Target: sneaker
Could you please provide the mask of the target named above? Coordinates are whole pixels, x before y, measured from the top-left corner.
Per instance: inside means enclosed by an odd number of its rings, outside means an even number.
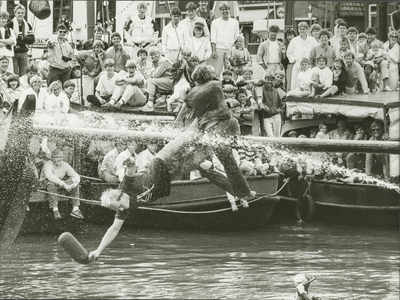
[[[84,218],[80,210],[78,208],[77,210],[73,210],[71,213],[71,216],[76,217],[74,218],[82,219]]]
[[[246,201],[246,202],[255,198],[256,194],[256,193],[255,191],[251,191],[249,195],[241,199],[242,200]],[[242,204],[243,206],[243,203]]]
[[[178,113],[180,110],[182,106],[182,105],[180,102],[175,108],[173,111],[174,113]]]
[[[141,108],[139,108],[140,111],[149,112],[155,111],[154,110],[154,106],[150,106],[147,104]]]
[[[102,107],[114,107],[114,104],[110,103],[112,102],[108,102],[104,104],[103,103]]]
[[[165,101],[163,102],[158,102],[154,104],[154,108],[166,108],[167,106],[166,102]]]
[[[58,220],[62,218],[60,213],[57,209],[56,211],[53,211],[54,216],[55,220]]]
[[[123,104],[121,101],[119,101],[115,103],[114,107],[117,108],[121,108]]]
[[[382,90],[385,91],[389,91],[389,92],[394,90],[392,89],[388,86],[387,86]]]
[[[249,206],[248,202],[246,200],[242,199],[240,199],[240,202],[243,207],[244,208],[248,208]]]
[[[230,200],[229,203],[230,201],[232,211],[237,211],[238,209],[237,205],[236,204],[235,200]]]

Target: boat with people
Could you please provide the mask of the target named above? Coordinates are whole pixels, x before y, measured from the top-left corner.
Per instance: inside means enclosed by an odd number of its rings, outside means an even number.
[[[399,227],[400,200],[398,190],[386,188],[373,182],[364,181],[362,172],[352,174],[360,179],[342,177],[325,179],[310,173],[302,180],[293,177],[280,193],[281,200],[275,208],[275,213],[280,216],[296,217],[306,221],[319,221],[336,223],[395,227]],[[308,135],[311,129],[318,128],[318,124],[325,122],[330,128],[335,122],[335,115],[340,114],[346,117],[350,126],[363,123],[369,117],[383,122],[390,140],[399,140],[398,133],[399,111],[400,102],[397,93],[379,93],[368,95],[349,95],[315,99],[305,98],[287,97],[287,114],[288,118],[283,126],[282,135],[287,136],[293,129],[299,134]],[[390,156],[391,177],[398,176],[399,155],[391,155]],[[365,140],[365,146],[372,142]],[[385,147],[385,142],[381,142],[382,147]]]

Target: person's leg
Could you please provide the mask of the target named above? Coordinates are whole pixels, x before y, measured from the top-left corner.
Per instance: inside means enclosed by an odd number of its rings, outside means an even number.
[[[122,85],[116,85],[112,95],[110,100],[110,104],[115,104],[120,99],[124,92],[127,86],[126,84]]]
[[[61,74],[60,76],[61,71],[60,69],[54,68],[51,66],[49,67],[48,80],[48,87],[53,82],[61,79]]]
[[[297,63],[295,64],[293,64],[291,80],[291,83],[290,90],[292,90],[296,89],[297,85],[298,78],[298,74],[300,71],[300,65],[299,67]]]
[[[14,53],[14,57],[12,59],[13,66],[14,70],[14,74],[18,75],[20,77],[23,75],[19,75],[19,58],[18,53]]]
[[[154,83],[156,91],[171,91],[173,88],[173,79],[169,78],[156,78],[151,81]],[[155,107],[160,107],[158,108],[165,107],[166,107],[166,102],[164,97],[160,97],[162,98],[157,99],[157,104],[156,102]],[[150,100],[150,93],[149,95],[149,102]],[[154,95],[154,97],[156,93],[155,91]]]
[[[25,75],[26,73],[26,69],[29,63],[28,56],[28,52],[23,52],[25,53],[18,53],[19,63],[19,75],[20,77]]]
[[[143,106],[146,102],[147,101],[146,97],[138,86],[132,85],[128,85],[122,95],[121,99],[124,103],[129,105],[132,106]]]
[[[286,71],[286,77],[285,75],[286,81],[286,88],[288,92],[291,90],[291,81],[293,68],[293,64],[288,64]]]
[[[100,178],[104,180],[109,183],[119,183],[119,179],[118,176],[115,175],[108,171],[102,171],[101,176],[100,174]]]
[[[87,97],[90,95],[94,95],[94,78],[90,76],[86,75],[83,75],[82,79],[83,97],[85,104],[85,106],[89,106],[89,102],[87,101]]]
[[[54,211],[58,210],[58,196],[50,194],[48,194],[49,203],[49,207]],[[52,182],[48,182],[46,188],[47,191],[51,193],[58,193],[59,187],[58,185]]]
[[[281,129],[282,123],[281,116],[280,112],[272,117],[273,123],[273,128],[274,136],[276,137],[280,137],[281,135]]]
[[[70,69],[64,69],[63,71],[62,69],[61,76],[60,80],[63,85],[64,83],[65,82],[70,79],[70,75],[71,73]]]
[[[316,93],[316,91],[318,88],[318,84],[320,84],[320,77],[318,73],[313,73],[312,76],[311,87],[311,91],[309,97],[315,97]]]
[[[338,91],[338,87],[334,85],[330,87],[325,90],[320,96],[322,98],[328,97],[333,95]]]
[[[272,124],[273,123],[271,118],[264,118],[263,121],[265,133],[266,133],[267,137],[272,137],[274,136]]]

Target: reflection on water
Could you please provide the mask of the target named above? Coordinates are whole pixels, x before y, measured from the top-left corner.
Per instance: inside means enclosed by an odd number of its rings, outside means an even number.
[[[0,298],[146,298],[203,299],[207,298],[242,299],[294,299],[295,292],[292,277],[297,273],[303,272],[317,277],[310,289],[312,295],[318,295],[323,299],[399,299],[399,255],[398,232],[371,228],[302,224],[274,224],[261,230],[241,232],[198,232],[149,230],[139,229],[122,231],[115,242],[105,250],[97,263],[90,265],[80,265],[72,261],[57,244],[57,236],[25,236],[16,241],[12,253],[1,255]],[[88,250],[96,248],[107,227],[93,227],[90,231],[75,235]]]

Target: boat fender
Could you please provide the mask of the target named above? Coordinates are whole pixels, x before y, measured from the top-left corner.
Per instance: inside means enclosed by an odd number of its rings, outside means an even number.
[[[70,256],[72,259],[81,264],[87,264],[91,263],[88,257],[88,252],[72,234],[68,232],[65,232],[60,235],[58,242],[62,247]]]
[[[315,202],[312,196],[308,194],[305,194],[298,198],[297,204],[296,207],[296,215],[298,220],[305,221],[312,221],[315,217]]]

